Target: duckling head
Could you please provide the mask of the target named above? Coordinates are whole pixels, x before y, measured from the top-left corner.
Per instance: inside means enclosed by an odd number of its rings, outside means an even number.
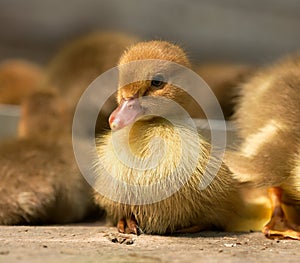
[[[151,41],[147,42],[141,42],[129,48],[121,57],[119,63],[119,84],[117,97],[118,107],[110,116],[109,123],[112,130],[118,130],[132,123],[140,117],[149,114],[149,108],[160,107],[164,111],[175,114],[174,108],[169,101],[175,102],[184,108],[189,105],[189,98],[187,93],[180,88],[175,86],[170,80],[174,76],[180,74],[179,71],[180,66],[190,68],[190,63],[184,51],[179,46],[163,41]],[[144,99],[145,97],[150,98],[147,104]],[[142,119],[154,118],[148,116]],[[154,99],[159,99],[155,104]]]

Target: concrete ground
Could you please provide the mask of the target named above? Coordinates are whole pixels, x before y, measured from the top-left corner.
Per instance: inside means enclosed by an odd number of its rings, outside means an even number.
[[[0,226],[0,262],[11,263],[15,262],[34,263],[40,262],[45,263],[56,262],[71,263],[84,262],[88,263],[97,262],[141,262],[145,263],[160,262],[233,262],[300,262],[300,241],[290,240],[271,240],[266,238],[260,233],[237,233],[203,232],[196,234],[169,236],[156,236],[142,235],[138,236],[118,234],[115,228],[105,226],[101,223],[90,223],[86,224],[57,226]]]

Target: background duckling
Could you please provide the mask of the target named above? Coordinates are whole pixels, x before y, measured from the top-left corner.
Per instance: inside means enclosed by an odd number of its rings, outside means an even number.
[[[259,215],[254,221],[245,223],[247,218],[246,206],[241,197],[238,183],[223,163],[221,167],[213,180],[205,189],[201,189],[201,184],[205,178],[205,170],[209,157],[210,146],[198,133],[193,131],[189,126],[181,125],[179,129],[168,121],[168,117],[180,120],[188,117],[183,114],[172,111],[172,107],[163,107],[162,99],[169,99],[178,103],[184,108],[190,110],[191,98],[186,92],[169,83],[167,77],[171,74],[177,74],[170,68],[151,67],[146,66],[128,72],[120,67],[119,86],[117,97],[119,106],[111,115],[109,121],[113,131],[99,138],[97,144],[98,156],[95,163],[97,178],[94,186],[98,191],[95,195],[96,202],[107,211],[108,216],[117,227],[120,232],[165,234],[182,230],[187,231],[197,231],[207,229],[221,229],[229,231],[254,230],[262,226],[263,215]],[[187,67],[191,67],[188,59],[180,47],[164,41],[152,41],[138,43],[127,50],[121,57],[119,62],[119,66],[138,60],[155,59],[174,62]],[[165,118],[154,116],[143,117],[149,106],[144,104],[142,99],[146,96],[151,99],[160,98],[159,104],[153,102],[152,106],[163,112]],[[123,80],[139,74],[148,79],[124,85]],[[173,188],[176,190],[167,196],[159,196]],[[139,191],[139,187],[150,187],[150,192]],[[157,164],[149,168],[147,164]],[[158,137],[162,140],[153,140]],[[193,160],[196,161],[193,169]],[[255,217],[253,212],[251,220]],[[179,135],[178,130],[184,135]]]
[[[133,43],[134,38],[120,33],[94,33],[75,40],[63,47],[52,60],[46,70],[46,74],[39,86],[41,90],[37,91],[24,100],[22,104],[19,128],[19,139],[2,143],[0,152],[2,172],[3,182],[0,195],[5,195],[0,204],[3,211],[0,222],[4,224],[39,223],[64,223],[84,220],[88,215],[97,213],[92,197],[91,188],[81,175],[77,167],[71,142],[71,134],[72,122],[75,106],[83,92],[96,77],[117,64],[117,60],[125,47]],[[111,100],[108,105],[112,110],[116,100]],[[101,128],[107,123],[107,117]]]
[[[65,119],[70,117],[68,112],[61,103],[61,99],[55,91],[50,90],[48,91],[44,90],[31,95],[22,106],[22,126],[19,139],[2,142],[0,146],[0,174],[1,178],[0,195],[0,224],[33,224],[56,223],[66,223],[82,221],[92,214],[97,213],[96,207],[92,199],[92,190],[78,170],[74,156],[69,130],[64,132],[65,123]]]
[[[0,104],[12,104],[19,105],[25,97],[29,95],[38,89],[39,85],[42,80],[44,76],[44,70],[37,65],[27,61],[18,59],[12,59],[1,62],[0,67]]]
[[[260,71],[248,82],[241,89],[241,95],[236,109],[235,118],[238,129],[242,142],[237,151],[229,154],[226,161],[232,171],[237,175],[242,182],[251,182],[256,187],[269,188],[270,196],[273,206],[273,212],[271,220],[263,229],[263,233],[268,236],[280,235],[297,239],[300,239],[300,231],[299,227],[300,215],[299,211],[293,213],[293,220],[290,216],[291,212],[285,211],[284,203],[288,204],[290,209],[295,209],[299,206],[300,196],[299,186],[300,178],[298,167],[299,161],[300,117],[300,56],[296,55],[282,60],[273,66],[268,67]]]

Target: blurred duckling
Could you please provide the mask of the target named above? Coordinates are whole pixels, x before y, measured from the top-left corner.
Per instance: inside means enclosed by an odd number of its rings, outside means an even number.
[[[263,233],[269,237],[279,236],[300,239],[300,212],[299,208],[300,202],[300,187],[299,159],[300,146],[299,142],[300,136],[300,54],[283,59],[274,65],[266,68],[260,71],[241,88],[241,94],[234,117],[237,125],[238,131],[242,141],[236,152],[229,153],[227,157],[226,163],[242,182],[249,182],[257,188],[268,188],[273,208],[273,212],[270,220],[263,229]]]
[[[0,192],[2,198],[0,204],[2,213],[0,217],[0,223],[5,224],[67,223],[84,220],[88,215],[100,214],[92,198],[91,188],[80,174],[75,161],[71,140],[71,128],[74,109],[82,93],[97,76],[116,65],[120,55],[124,49],[135,41],[134,37],[119,33],[100,32],[91,34],[75,40],[64,46],[52,60],[46,70],[46,75],[39,86],[43,90],[36,91],[22,102],[21,117],[19,128],[19,139],[2,143],[0,149],[3,182]],[[100,114],[100,123],[103,119],[107,123],[107,118],[116,103],[114,97],[104,106],[109,108],[104,110],[106,117]],[[102,128],[106,125],[103,120]]]
[[[69,118],[69,113],[65,110],[60,98],[56,92],[52,90],[44,90],[35,93],[28,97],[22,106],[21,126],[20,130],[19,139],[2,142],[0,146],[0,175],[1,179],[0,194],[0,224],[12,225],[17,224],[47,224],[54,223],[58,224],[65,223],[78,222],[84,220],[90,216],[98,213],[92,198],[92,190],[80,173],[77,167],[70,138],[69,132],[62,132],[66,124],[65,119]]]
[[[95,160],[95,167],[97,175],[95,186],[95,201],[106,210],[108,217],[117,227],[119,232],[132,233],[162,234],[178,232],[191,232],[216,229],[230,231],[244,231],[255,230],[261,227],[266,217],[257,214],[254,221],[256,211],[247,212],[247,206],[242,200],[238,182],[223,163],[217,173],[209,176],[215,176],[206,187],[201,188],[201,184],[208,179],[205,170],[209,160],[210,146],[201,136],[187,125],[174,126],[170,119],[177,121],[184,120],[187,116],[175,110],[168,103],[164,104],[164,99],[175,101],[189,112],[192,98],[187,93],[172,84],[168,83],[168,75],[176,74],[170,66],[156,67],[146,65],[132,71],[120,70],[118,91],[117,98],[119,106],[111,115],[109,119],[110,125],[113,131],[98,138],[97,143],[98,156]],[[123,53],[119,62],[121,66],[134,61],[152,59],[174,62],[186,67],[190,67],[190,63],[184,52],[179,46],[163,41],[149,41],[136,44]],[[123,80],[131,75],[148,79],[124,85]],[[164,117],[146,115],[150,107],[158,108],[162,112]],[[148,105],[141,100],[146,96],[151,99],[160,98],[159,103],[153,101]],[[168,196],[163,195],[175,188]],[[145,191],[138,190],[147,187]],[[253,218],[249,219],[250,214]]]
[[[38,89],[41,82],[44,76],[44,70],[39,66],[33,63],[24,60],[18,59],[9,59],[1,62],[0,67],[0,104],[9,104],[20,105],[25,97],[32,93]]]

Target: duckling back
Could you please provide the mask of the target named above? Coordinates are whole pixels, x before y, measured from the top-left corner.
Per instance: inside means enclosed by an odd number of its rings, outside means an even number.
[[[237,153],[232,155],[232,160],[227,162],[230,167],[236,174],[240,174],[241,181],[251,181],[257,184],[275,186],[279,185],[290,176],[290,172],[294,166],[293,162],[295,154],[298,152],[298,141],[300,137],[300,110],[299,106],[300,100],[300,56],[296,56],[284,59],[275,65],[264,69],[258,73],[248,82],[241,89],[241,96],[234,116],[237,126],[238,133],[242,140]]]

